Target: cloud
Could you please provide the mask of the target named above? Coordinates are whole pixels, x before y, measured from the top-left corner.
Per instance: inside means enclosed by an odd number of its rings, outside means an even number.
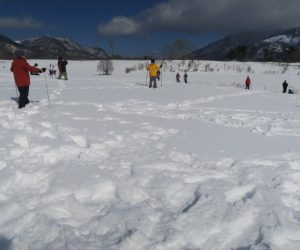
[[[39,28],[43,26],[44,25],[40,22],[34,20],[30,17],[26,17],[22,19],[21,19],[14,17],[0,17],[0,28],[10,28],[14,29],[33,28]]]
[[[107,23],[106,24],[98,25],[98,32],[103,35],[108,36],[125,36],[134,34],[139,32],[140,28],[137,22],[133,19],[126,17],[118,16],[120,17],[115,17]]]
[[[212,31],[238,31],[250,29],[272,29],[293,27],[300,25],[300,0],[253,0],[249,1],[235,0],[169,0],[147,9],[133,17],[115,17],[107,23],[98,26],[98,30],[101,35],[131,35],[143,32],[170,31],[197,33]]]

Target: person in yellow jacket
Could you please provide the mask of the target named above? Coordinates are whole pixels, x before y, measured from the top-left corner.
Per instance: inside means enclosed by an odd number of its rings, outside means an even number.
[[[155,64],[155,60],[153,59],[151,59],[151,64],[147,66],[147,70],[149,71],[149,76],[150,80],[149,84],[149,88],[152,88],[152,82],[153,84],[153,88],[157,88],[157,78],[158,74],[156,73],[160,70],[160,66],[159,66]]]

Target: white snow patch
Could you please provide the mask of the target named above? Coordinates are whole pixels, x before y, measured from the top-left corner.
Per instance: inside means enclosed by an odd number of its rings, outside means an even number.
[[[98,61],[69,61],[68,68],[69,81],[46,78],[51,101],[51,108],[45,95],[45,80],[43,76],[31,77],[30,98],[31,102],[25,109],[19,110],[15,101],[14,78],[9,70],[11,61],[2,61],[0,73],[0,245],[4,243],[7,249],[105,249],[109,250],[154,249],[170,250],[189,249],[300,249],[300,201],[299,197],[300,187],[300,116],[298,95],[282,94],[282,81],[287,80],[289,88],[298,89],[299,73],[299,64],[288,64],[288,70],[283,72],[285,66],[277,63],[181,61],[164,62],[162,73],[163,79],[155,90],[145,86],[145,61],[123,61],[114,61],[115,70],[111,76],[100,76],[96,71]],[[174,71],[180,73],[188,70],[188,84],[176,83]],[[58,63],[53,60],[29,60],[30,64],[37,63],[42,67]],[[244,90],[244,81],[249,74],[252,82],[250,91]],[[125,67],[136,67],[136,71],[126,74]],[[288,37],[278,37],[278,41],[291,42]]]

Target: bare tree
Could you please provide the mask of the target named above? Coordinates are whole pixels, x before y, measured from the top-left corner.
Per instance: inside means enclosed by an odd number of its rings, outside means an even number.
[[[195,47],[191,42],[186,40],[182,40],[178,39],[171,45],[165,47],[164,50],[164,54],[165,58],[172,60],[177,59],[181,59],[185,57],[195,49]]]
[[[111,60],[107,59],[103,60],[101,60],[98,62],[97,69],[98,71],[106,75],[112,74],[113,70],[114,70],[113,63]]]

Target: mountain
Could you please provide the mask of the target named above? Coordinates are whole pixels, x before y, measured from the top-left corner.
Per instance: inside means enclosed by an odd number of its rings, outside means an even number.
[[[0,55],[1,59],[8,59],[12,58],[15,50],[19,49],[23,49],[27,51],[25,46],[24,48],[24,46],[20,44],[15,42],[9,38],[5,36],[0,34]]]
[[[263,40],[250,45],[247,49],[245,53],[245,58],[251,58],[254,60],[264,60],[287,61],[300,61],[300,28],[288,29],[274,36],[269,37]]]
[[[31,50],[28,57],[32,58],[47,59],[56,59],[60,55],[68,59],[81,60],[85,59],[86,60],[101,59],[109,57],[109,54],[104,50],[100,48],[89,47],[81,45],[75,42],[68,39],[62,38],[58,38],[50,36],[41,36],[43,37],[32,38],[21,41],[21,44]]]
[[[242,32],[228,36],[220,40],[210,44],[204,48],[196,50],[190,54],[189,58],[190,57],[194,59],[211,60],[228,60],[228,53],[233,49],[239,47],[246,46],[246,47],[263,40],[278,34],[281,32],[279,31],[249,31],[247,32]]]
[[[27,58],[38,59],[57,59],[60,55],[68,59],[72,60],[90,60],[101,59],[110,57],[110,55],[104,50],[100,48],[96,48],[92,47],[84,46],[77,43],[68,39],[62,38],[58,38],[49,36],[45,36],[34,38],[26,39],[19,42],[15,42],[9,38],[5,36],[0,34],[0,59],[12,59],[15,51],[18,49],[22,49],[25,51]]]
[[[243,32],[228,36],[205,47],[194,51],[188,57],[193,59],[210,60],[232,60],[251,61],[249,60],[258,61],[300,61],[300,27],[282,30],[264,31],[255,31]]]

